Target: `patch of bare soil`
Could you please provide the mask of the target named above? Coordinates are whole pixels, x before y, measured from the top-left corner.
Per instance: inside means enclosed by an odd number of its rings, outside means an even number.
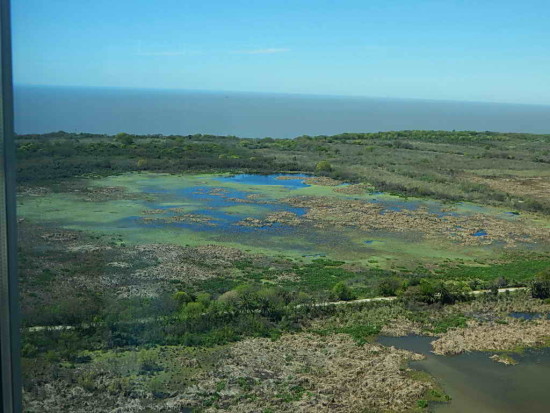
[[[78,238],[77,234],[73,232],[61,230],[58,230],[54,232],[46,232],[41,235],[41,238],[49,242],[68,242],[77,240]]]
[[[347,335],[340,334],[326,337],[312,334],[285,335],[276,341],[261,338],[245,340],[232,346],[226,359],[213,371],[206,373],[198,386],[187,393],[170,401],[169,406],[188,405],[190,400],[194,400],[197,407],[205,396],[217,394],[218,402],[205,411],[259,412],[268,409],[278,412],[346,412],[369,411],[405,411],[412,408],[432,384],[413,380],[403,366],[407,361],[423,357],[407,351],[370,344],[359,346]]]
[[[433,349],[434,353],[446,355],[451,354],[458,354],[463,352],[474,351],[492,350],[511,351],[521,347],[530,347],[539,346],[547,343],[550,336],[550,320],[534,320],[530,321],[510,320],[505,324],[491,322],[487,323],[471,322],[467,328],[453,329],[441,335],[440,338],[432,342]]]
[[[337,186],[342,184],[344,182],[327,177],[310,177],[304,179],[304,182],[311,185],[328,186]]]

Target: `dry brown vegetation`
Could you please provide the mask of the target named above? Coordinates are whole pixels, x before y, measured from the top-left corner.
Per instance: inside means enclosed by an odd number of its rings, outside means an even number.
[[[413,407],[418,399],[433,386],[430,382],[416,381],[410,378],[404,365],[407,361],[422,358],[417,354],[373,344],[357,345],[349,336],[341,334],[324,337],[310,334],[283,335],[277,342],[266,339],[248,339],[232,346],[227,357],[212,371],[205,373],[199,385],[190,393],[181,395],[179,403],[186,406],[193,397],[200,403],[197,395],[219,394],[218,402],[206,411],[256,412],[268,409],[279,412],[339,412],[362,411],[404,411]]]
[[[550,201],[550,176],[543,176],[523,178],[517,177],[482,177],[473,175],[469,175],[467,178],[473,182],[489,186],[490,188],[516,196],[528,197],[545,201]]]
[[[384,210],[382,205],[356,200],[346,200],[329,197],[290,197],[282,201],[297,207],[308,208],[308,212],[303,216],[301,222],[308,223],[320,228],[331,228],[335,226],[350,227],[357,227],[364,231],[385,230],[396,232],[412,231],[425,234],[428,238],[445,238],[467,245],[489,244],[495,241],[503,241],[510,247],[519,242],[546,240],[550,238],[550,229],[532,225],[528,219],[518,218],[513,221],[501,219],[484,214],[477,213],[467,216],[454,216],[450,215],[442,216],[429,212],[425,207],[412,211],[400,211]],[[487,236],[477,237],[471,235],[481,229],[486,230]],[[292,224],[285,219],[284,223]]]
[[[458,354],[463,352],[489,350],[513,351],[523,347],[531,347],[543,345],[548,342],[550,335],[550,320],[534,320],[530,321],[514,320],[510,320],[506,324],[498,323],[481,323],[473,322],[467,328],[450,330],[432,343],[434,353],[439,354]]]
[[[188,282],[194,282],[222,276],[227,278],[235,274],[231,264],[237,260],[246,257],[245,253],[235,248],[216,245],[207,245],[196,247],[184,247],[166,244],[142,244],[125,250],[123,260],[127,263],[131,263],[138,259],[154,264],[134,271],[124,277],[133,282],[125,286],[124,280],[119,280],[112,274],[107,275],[104,281],[109,284],[109,288],[120,288],[120,296],[141,296],[156,295],[172,280]]]

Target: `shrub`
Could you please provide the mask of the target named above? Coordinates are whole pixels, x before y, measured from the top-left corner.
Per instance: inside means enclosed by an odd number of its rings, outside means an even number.
[[[181,315],[183,319],[190,319],[199,317],[206,312],[206,308],[202,303],[198,302],[191,302],[186,304],[186,305],[182,310]]]
[[[397,295],[398,291],[403,287],[403,282],[397,278],[387,278],[381,280],[378,284],[378,291],[380,295],[385,296],[393,296]]]
[[[115,141],[116,141],[124,145],[130,145],[134,143],[133,137],[130,135],[122,132],[115,135]]]
[[[196,301],[197,302],[202,304],[205,308],[209,307],[211,300],[211,295],[205,292],[200,292],[202,293],[197,294]]]
[[[158,356],[155,351],[149,350],[144,350],[139,351],[137,355],[138,359],[139,373],[142,374],[148,374],[153,372],[162,370],[162,366],[158,362]]]
[[[332,295],[335,299],[343,301],[348,301],[353,300],[357,297],[356,296],[352,291],[348,285],[343,282],[339,282],[333,286],[332,291]]]
[[[192,301],[194,301],[193,300],[192,296],[187,293],[183,291],[179,291],[174,294],[174,298],[179,305],[183,306]]]
[[[550,298],[550,266],[544,270],[538,273],[535,278],[531,284],[531,294],[533,298],[545,299]]]
[[[425,279],[421,279],[419,285],[409,286],[402,296],[407,301],[419,302],[429,304],[433,304],[437,303],[444,304],[453,304],[458,301],[465,301],[469,299],[471,290],[467,283],[459,281],[433,281]]]
[[[317,163],[315,169],[318,172],[331,172],[332,170],[332,166],[329,161],[324,160]]]

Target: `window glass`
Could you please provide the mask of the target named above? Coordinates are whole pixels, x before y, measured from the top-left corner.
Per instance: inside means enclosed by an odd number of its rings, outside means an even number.
[[[112,1],[12,0],[17,160],[17,209],[24,410],[31,412],[150,412],[233,411],[237,412],[480,411],[543,411],[550,403],[548,385],[550,318],[550,117],[549,5],[545,2],[477,2],[391,1]]]

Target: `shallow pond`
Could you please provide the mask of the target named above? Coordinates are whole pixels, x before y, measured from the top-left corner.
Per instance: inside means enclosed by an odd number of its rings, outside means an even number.
[[[431,353],[431,342],[436,338],[423,336],[408,336],[404,337],[380,337],[378,341],[384,345],[409,350],[426,355],[426,359],[410,363],[411,368],[425,371],[434,377],[451,398],[450,403],[437,403],[431,406],[433,411],[444,413],[482,412],[487,413],[525,412],[536,413],[548,412],[550,404],[550,348],[530,349],[521,354],[514,354],[513,358],[520,363],[516,365],[506,365],[493,361],[488,357],[493,353],[481,352],[474,352],[451,356],[441,356]]]
[[[215,179],[220,182],[230,182],[249,185],[263,185],[261,186],[270,185],[281,186],[289,189],[293,189],[309,187],[310,185],[306,183],[301,179],[278,179],[282,177],[303,178],[307,178],[311,175],[299,174],[271,174],[267,175],[251,174],[237,174],[237,175],[221,177]]]
[[[550,319],[550,313],[546,313],[546,314],[542,313],[526,312],[512,312],[508,315],[513,318],[526,320],[530,320],[543,318]]]

